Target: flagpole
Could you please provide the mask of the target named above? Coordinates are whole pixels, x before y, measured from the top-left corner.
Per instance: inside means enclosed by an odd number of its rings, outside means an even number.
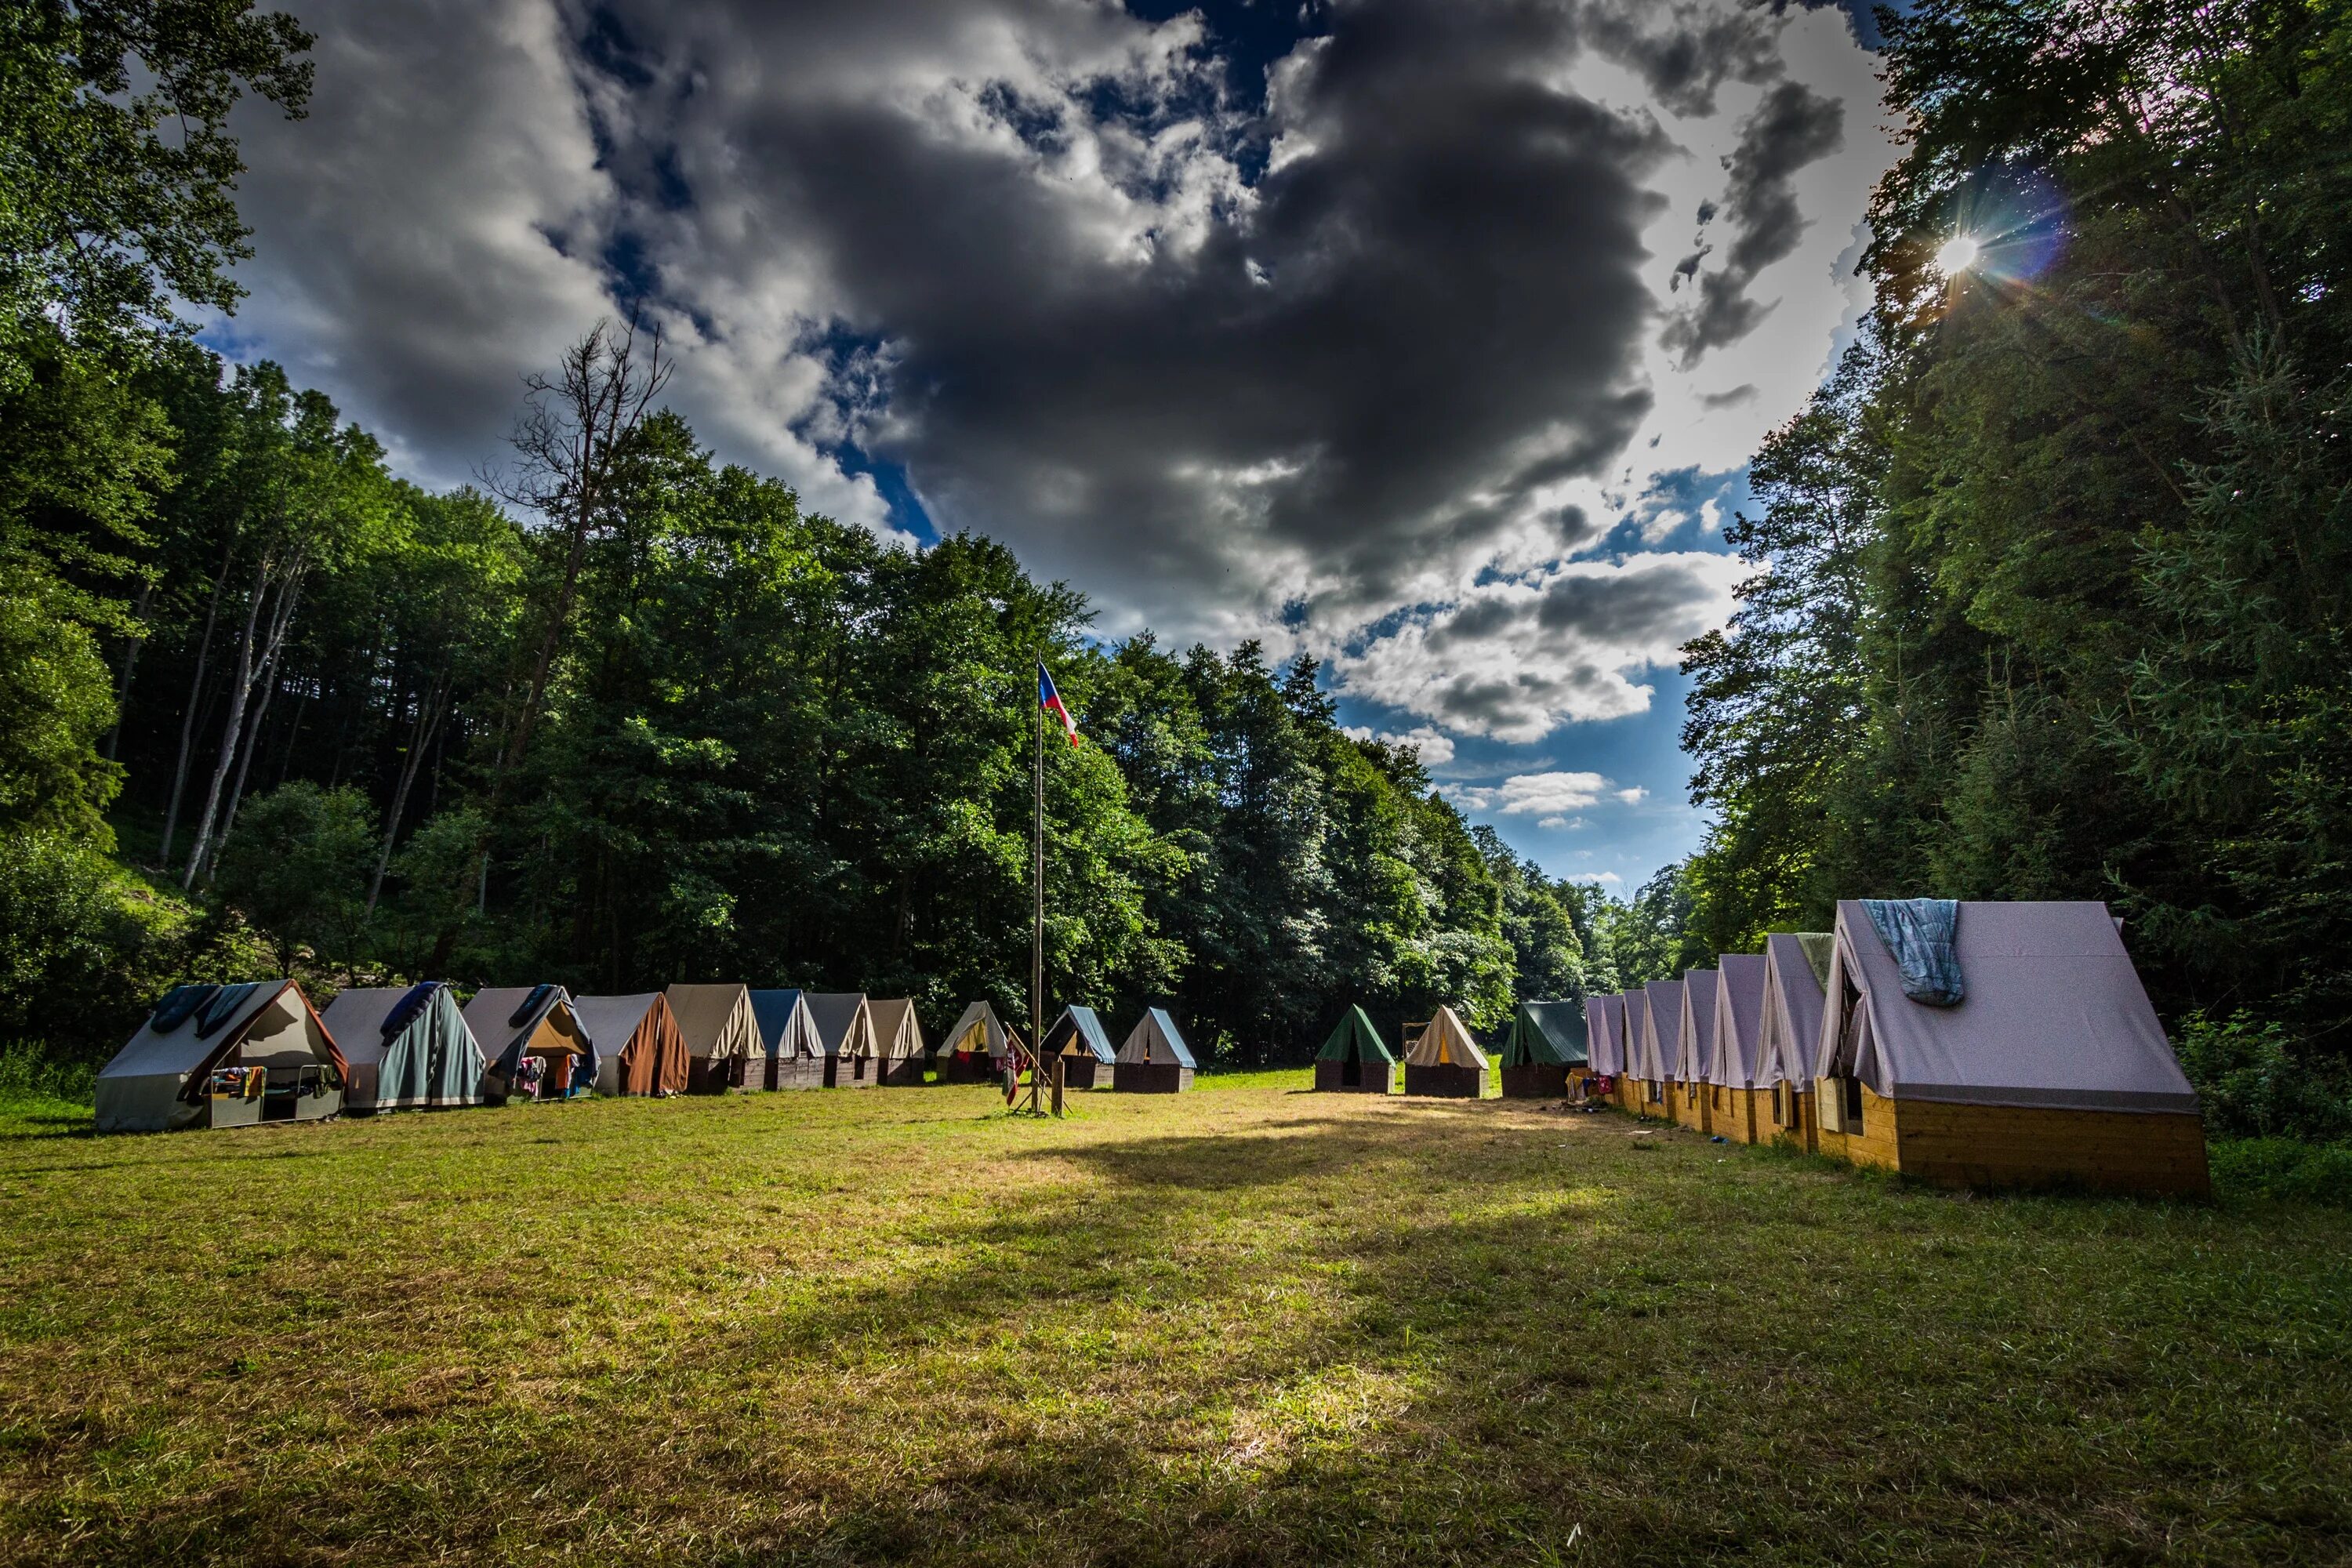
[[[1044,873],[1045,868],[1043,758],[1044,750],[1042,689],[1032,707],[1034,739],[1033,772],[1034,795],[1033,843],[1033,942],[1031,980],[1032,1055],[1031,1110],[1038,1110],[1039,1080],[1045,1066],[1045,1033],[1043,978]],[[1041,651],[1035,660],[1039,671],[1044,669]]]

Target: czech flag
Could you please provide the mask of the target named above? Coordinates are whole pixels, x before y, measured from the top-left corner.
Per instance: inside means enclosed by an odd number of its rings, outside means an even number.
[[[1071,744],[1076,746],[1080,740],[1076,725],[1060,698],[1049,673],[1040,660],[1037,668],[1039,701],[1042,708],[1055,715],[1059,721]]]

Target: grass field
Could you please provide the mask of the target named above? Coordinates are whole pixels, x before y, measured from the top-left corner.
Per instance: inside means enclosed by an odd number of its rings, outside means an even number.
[[[1016,1121],[982,1088],[574,1104],[209,1134],[94,1139],[84,1109],[23,1107],[0,1123],[0,1560],[32,1563],[2336,1563],[2352,1557],[2352,1214],[2323,1207],[1948,1196],[1781,1155],[1517,1105],[1311,1096],[1288,1074],[1222,1079],[1181,1100],[1084,1095],[1068,1122]]]

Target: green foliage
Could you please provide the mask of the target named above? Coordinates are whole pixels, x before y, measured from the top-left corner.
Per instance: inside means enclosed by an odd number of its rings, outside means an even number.
[[[90,632],[64,612],[55,581],[32,565],[0,563],[0,837],[29,827],[68,832],[102,843],[105,831],[100,813],[118,787],[119,773],[97,755],[97,742],[115,717],[110,678]]]
[[[2209,1146],[2210,1167],[2216,1190],[2238,1197],[2324,1205],[2338,1208],[2352,1208],[2352,1143],[2316,1144],[2291,1137],[2267,1137],[2217,1141]]]
[[[2182,1068],[2199,1091],[2209,1130],[2217,1136],[2246,1138],[2285,1136],[2319,1141],[2352,1137],[2352,1074],[2341,1061],[2298,1052],[2280,1024],[2260,1021],[2242,1010],[2222,1020],[2194,1014],[2182,1022],[2176,1047]]]
[[[137,977],[147,933],[126,906],[110,858],[74,835],[20,827],[0,832],[0,1039],[38,1038],[76,1045],[87,1043],[87,1035],[143,1010],[147,994],[122,996],[120,990]],[[103,1016],[96,1025],[74,1013],[95,1006]]]
[[[325,791],[310,782],[298,779],[247,803],[220,856],[215,887],[220,900],[268,937],[282,973],[293,973],[298,952],[306,945],[323,954],[350,953],[360,924],[367,870],[375,841],[376,814],[364,795],[349,785]]]

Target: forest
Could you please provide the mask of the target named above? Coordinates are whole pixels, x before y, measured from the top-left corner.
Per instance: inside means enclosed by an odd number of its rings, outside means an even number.
[[[1906,150],[1871,206],[1873,308],[1808,408],[1765,443],[1728,541],[1753,567],[1730,625],[1686,648],[1692,795],[1713,822],[1703,848],[1623,902],[1548,877],[1440,797],[1412,751],[1347,735],[1313,661],[1095,637],[1085,596],[971,535],[910,550],[803,511],[788,486],[717,459],[663,401],[663,345],[621,312],[526,378],[508,458],[473,487],[431,495],[393,476],[379,442],[268,363],[228,365],[194,341],[193,310],[234,308],[241,254],[229,110],[243,98],[299,116],[311,87],[301,30],[282,16],[163,2],[18,7],[7,36],[0,364],[0,1036],[79,1060],[103,1052],[169,980],[262,963],[307,973],[625,988],[707,977],[911,994],[934,1009],[979,995],[1024,1017],[1033,658],[1051,666],[1087,740],[1047,753],[1049,991],[1117,1008],[1171,1001],[1220,1062],[1296,1059],[1353,999],[1388,1025],[1445,1000],[1492,1027],[1517,997],[1584,995],[1756,947],[1765,931],[1823,928],[1839,897],[2105,899],[2223,1125],[2242,1131],[2352,1132],[2347,593],[2352,591],[2347,7],[2337,4],[1939,0],[1882,15],[1888,101]]]

